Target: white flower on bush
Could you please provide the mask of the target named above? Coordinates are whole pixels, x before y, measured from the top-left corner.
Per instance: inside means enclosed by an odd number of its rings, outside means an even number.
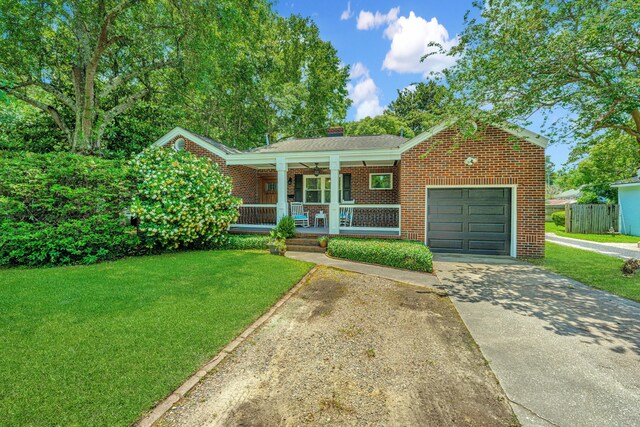
[[[141,219],[139,229],[148,239],[147,246],[152,247],[156,245],[172,248],[176,248],[204,241],[220,242],[230,224],[237,220],[240,199],[231,196],[232,187],[231,179],[220,172],[218,166],[207,159],[198,157],[186,151],[167,150],[153,147],[146,150],[134,158],[130,166],[142,179],[137,197],[132,201],[131,213]]]

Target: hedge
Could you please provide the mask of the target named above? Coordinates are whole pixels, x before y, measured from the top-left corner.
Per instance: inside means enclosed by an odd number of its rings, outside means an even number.
[[[565,226],[565,213],[564,211],[560,211],[558,212],[554,212],[551,216],[552,221],[553,221],[556,226]]]
[[[220,247],[220,249],[228,250],[232,250],[265,249],[266,251],[269,239],[269,235],[232,235],[228,235],[227,242]]]
[[[338,237],[329,239],[328,248],[328,254],[335,257],[358,261],[390,266],[418,271],[433,272],[432,258],[432,254],[428,248],[423,244],[419,242],[399,240],[362,239]]]
[[[56,153],[40,154],[24,152],[0,152],[0,266],[23,265],[36,266],[90,263],[122,257],[137,252],[140,243],[134,228],[129,225],[124,213],[129,206],[135,190],[135,180],[123,166],[121,162],[68,153]]]

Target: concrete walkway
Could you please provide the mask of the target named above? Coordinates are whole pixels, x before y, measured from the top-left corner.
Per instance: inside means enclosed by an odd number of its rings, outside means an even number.
[[[356,272],[385,278],[421,286],[429,286],[435,288],[441,285],[435,274],[422,273],[361,263],[331,258],[322,253],[317,253],[297,252],[287,251],[285,256],[295,259],[311,262],[317,264],[330,266]]]
[[[547,241],[565,246],[587,250],[605,255],[612,256],[624,259],[635,258],[640,259],[640,249],[636,243],[607,243],[595,242],[571,238],[559,236],[553,233],[545,233],[545,237]]]
[[[496,264],[494,258],[438,255],[435,259],[435,268],[444,288],[449,292],[457,309],[505,390],[521,423],[526,426],[638,426],[640,417],[640,304],[586,286],[572,280],[526,263],[508,259]]]
[[[321,254],[287,253],[289,257],[426,286],[438,286],[448,291],[456,308],[487,359],[505,391],[521,423],[526,426],[600,426],[604,425],[627,426],[638,425],[640,416],[640,304],[592,288],[537,267],[508,258],[436,255],[435,266],[438,279],[431,275],[332,259]]]

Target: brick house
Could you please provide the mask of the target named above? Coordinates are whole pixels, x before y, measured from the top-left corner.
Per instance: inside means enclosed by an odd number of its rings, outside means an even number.
[[[241,152],[209,138],[177,127],[158,140],[154,145],[192,152],[209,158],[220,166],[222,172],[232,177],[235,195],[243,200],[238,222],[232,228],[252,232],[269,229],[284,215],[296,212],[302,233],[336,235],[366,235],[423,241],[435,252],[444,252],[539,257],[544,255],[545,138],[526,130],[509,126],[488,128],[472,138],[462,138],[446,122],[410,139],[389,135],[363,136],[343,136],[340,128],[332,128],[325,138],[291,139]]]

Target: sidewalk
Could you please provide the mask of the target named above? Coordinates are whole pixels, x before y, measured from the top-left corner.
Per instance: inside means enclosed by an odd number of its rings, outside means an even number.
[[[398,269],[393,268],[343,260],[331,258],[322,253],[312,253],[287,251],[285,256],[295,259],[338,268],[346,270],[380,277],[421,286],[427,286],[435,288],[439,287],[440,283],[435,274],[424,273]]]
[[[561,245],[595,252],[604,255],[616,257],[624,259],[635,258],[640,259],[640,249],[637,244],[631,243],[607,243],[595,242],[559,236],[553,233],[545,233],[546,242],[547,241]]]

